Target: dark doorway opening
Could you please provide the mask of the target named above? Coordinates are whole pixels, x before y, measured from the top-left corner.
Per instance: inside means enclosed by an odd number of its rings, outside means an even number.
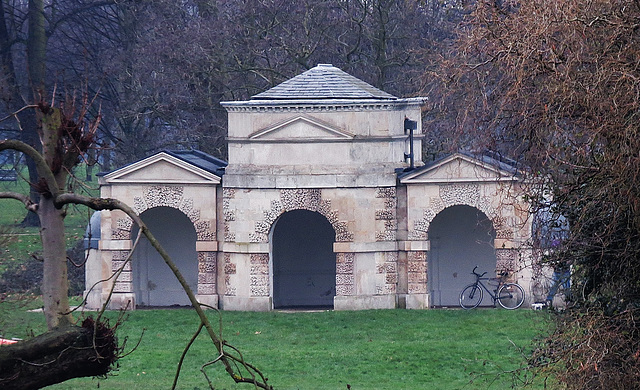
[[[306,210],[296,210],[284,213],[276,222],[272,236],[273,276],[273,292],[274,308],[332,308],[335,295],[336,277],[335,255],[333,251],[333,244],[335,240],[335,232],[332,226],[325,217],[318,213]]]

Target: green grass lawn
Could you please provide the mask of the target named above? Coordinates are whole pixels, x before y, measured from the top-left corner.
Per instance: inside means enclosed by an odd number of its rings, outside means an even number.
[[[524,361],[519,347],[527,351],[532,339],[545,327],[545,315],[527,310],[514,311],[484,309],[471,311],[455,310],[393,310],[298,312],[294,313],[276,312],[259,313],[245,312],[223,312],[223,337],[242,351],[247,361],[261,369],[275,389],[346,389],[348,384],[354,389],[501,389],[511,388],[512,376],[503,372],[518,368]],[[118,333],[120,341],[127,339],[127,350],[137,342],[144,328],[145,332],[139,347],[131,354],[121,359],[119,370],[107,379],[76,379],[50,388],[55,389],[157,389],[170,387],[177,363],[184,347],[197,327],[197,315],[187,309],[143,310],[132,312]],[[198,339],[187,357],[179,383],[179,389],[207,389],[207,383],[199,368],[216,356],[212,344],[203,333]],[[22,310],[22,322],[12,317],[15,326],[6,330],[24,336],[43,331],[44,323],[41,313],[27,313]],[[249,385],[235,385],[218,363],[206,369],[217,389],[254,388]],[[216,318],[216,312],[210,311],[211,318]],[[118,313],[108,313],[114,318]]]

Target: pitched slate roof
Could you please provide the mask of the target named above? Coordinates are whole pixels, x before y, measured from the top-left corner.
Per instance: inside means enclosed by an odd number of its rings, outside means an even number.
[[[281,100],[336,99],[361,99],[384,100],[396,100],[397,98],[329,64],[320,64],[315,67],[266,91],[253,96],[250,100]]]
[[[210,173],[212,173],[220,177],[224,174],[226,166],[229,164],[225,161],[198,150],[164,150],[153,155],[160,153],[165,153],[171,156],[193,165]],[[123,169],[151,157],[151,156],[148,157],[115,169],[111,171],[98,173],[97,176],[105,176],[118,170]]]
[[[203,152],[196,150],[188,150],[174,151],[164,150],[164,152],[202,169],[208,172],[213,173],[221,177],[224,173],[225,168],[228,164],[227,162]]]
[[[396,173],[399,179],[400,179],[426,171],[441,164],[446,160],[455,156],[464,156],[481,162],[512,175],[515,177],[520,176],[522,172],[521,164],[516,161],[500,155],[499,153],[492,151],[485,151],[481,153],[477,153],[461,150],[458,153],[450,154],[412,170],[407,169],[396,169]]]

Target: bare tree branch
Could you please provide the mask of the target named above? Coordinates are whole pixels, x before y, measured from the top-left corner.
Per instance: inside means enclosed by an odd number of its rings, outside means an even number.
[[[37,204],[32,202],[30,198],[26,195],[14,192],[0,192],[0,198],[9,199],[14,199],[19,201],[23,203],[27,209],[34,212],[37,211]]]
[[[53,197],[60,193],[56,178],[53,173],[49,168],[43,156],[34,148],[24,142],[17,140],[10,139],[6,140],[0,141],[0,151],[9,150],[9,149],[18,151],[28,156],[35,162],[38,173],[45,181],[48,193],[49,191]]]

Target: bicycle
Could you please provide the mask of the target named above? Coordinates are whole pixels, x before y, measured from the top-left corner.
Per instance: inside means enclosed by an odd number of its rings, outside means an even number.
[[[523,288],[519,285],[515,283],[504,283],[503,280],[505,274],[501,274],[501,278],[495,278],[483,277],[487,272],[480,274],[476,273],[477,266],[473,269],[472,273],[476,278],[475,282],[465,287],[461,292],[459,301],[462,308],[467,309],[472,309],[478,307],[483,300],[484,290],[490,295],[493,300],[494,307],[497,300],[501,307],[510,310],[519,308],[524,303],[525,295]],[[499,283],[492,292],[481,280],[496,281]]]

